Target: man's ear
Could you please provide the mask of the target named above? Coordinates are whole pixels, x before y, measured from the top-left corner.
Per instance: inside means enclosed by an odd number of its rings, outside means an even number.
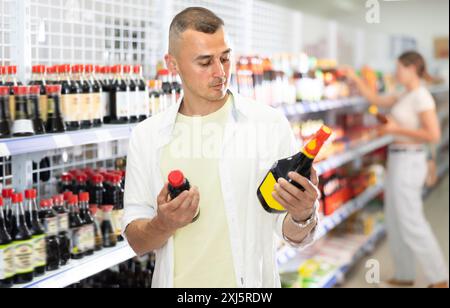
[[[166,65],[171,74],[176,75],[178,74],[177,64],[175,58],[171,55],[166,53],[165,58]]]

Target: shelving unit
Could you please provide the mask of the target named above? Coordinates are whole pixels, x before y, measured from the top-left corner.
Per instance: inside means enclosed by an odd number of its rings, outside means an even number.
[[[135,256],[135,254],[126,242],[122,242],[115,247],[106,249],[96,253],[92,256],[86,257],[80,260],[70,260],[69,264],[53,272],[49,272],[43,276],[35,279],[31,282],[23,285],[17,285],[16,288],[63,288],[87,278]]]

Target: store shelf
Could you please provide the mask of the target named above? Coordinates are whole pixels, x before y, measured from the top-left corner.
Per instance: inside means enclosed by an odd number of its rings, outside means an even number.
[[[135,254],[126,242],[122,242],[113,248],[104,249],[101,251],[97,252],[92,256],[86,257],[80,260],[71,260],[68,265],[63,267],[58,270],[53,272],[49,272],[45,275],[37,278],[32,282],[27,284],[14,286],[17,288],[63,288],[96,274],[111,267],[127,260],[135,256]]]
[[[354,199],[350,201],[340,208],[330,216],[323,218],[321,222],[321,226],[316,237],[321,238],[352,215],[366,206],[367,204],[381,193],[383,192],[385,184],[381,183],[377,185],[369,188],[364,192],[360,195]]]
[[[316,240],[320,239],[344,221],[353,214],[365,207],[366,205],[383,191],[384,187],[384,183],[380,183],[377,185],[369,188],[359,196],[343,205],[335,212],[333,214],[322,219],[317,234]],[[284,264],[287,264],[287,268],[281,271],[291,272],[296,269],[297,265],[295,264],[288,264],[290,260],[294,259],[298,252],[296,249],[288,246],[283,246],[277,253],[277,259],[278,265],[282,268]]]
[[[394,139],[392,136],[385,136],[374,139],[368,142],[362,143],[340,154],[331,157],[323,161],[316,164],[315,167],[319,175],[323,174],[330,170],[337,168],[343,165],[356,159],[388,145],[392,143]]]
[[[0,157],[16,155],[46,151],[82,145],[106,142],[116,140],[128,139],[135,125],[104,125],[104,127],[86,130],[81,130],[74,132],[69,132],[62,134],[49,134],[38,136],[0,140]]]
[[[367,102],[364,98],[360,97],[353,97],[351,98],[342,99],[336,100],[325,100],[314,102],[305,102],[293,104],[286,104],[279,107],[279,108],[287,117],[291,117],[301,115],[313,113],[326,111],[343,108],[359,106],[368,106]]]
[[[341,265],[332,273],[324,278],[318,285],[319,288],[331,288],[343,280],[346,274],[354,265],[358,261],[366,254],[371,251],[379,240],[384,237],[385,233],[385,227],[381,224],[373,233],[361,247],[357,250],[352,259],[349,263]]]

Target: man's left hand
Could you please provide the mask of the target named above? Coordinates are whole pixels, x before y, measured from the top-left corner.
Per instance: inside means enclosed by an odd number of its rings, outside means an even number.
[[[314,214],[315,208],[315,204],[320,197],[320,193],[318,186],[319,181],[316,170],[312,167],[311,174],[311,179],[308,179],[295,172],[290,172],[288,175],[291,180],[301,185],[305,190],[304,192],[283,178],[280,178],[275,186],[275,190],[273,194],[274,199],[278,202],[285,208],[295,221],[299,222],[303,222],[309,219]]]

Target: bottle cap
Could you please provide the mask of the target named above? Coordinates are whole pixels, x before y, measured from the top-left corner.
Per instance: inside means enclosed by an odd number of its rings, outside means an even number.
[[[14,87],[13,88],[14,94],[17,95],[28,95],[29,91],[28,93],[29,88],[26,86],[16,86]]]
[[[45,208],[49,207],[49,203],[47,199],[44,199],[40,201],[40,206],[41,208]]]
[[[36,189],[29,189],[25,191],[25,195],[26,199],[35,199],[37,197],[37,193]]]
[[[46,88],[47,94],[60,94],[61,92],[61,85],[47,85]]]
[[[305,147],[305,154],[311,158],[315,158],[318,154],[323,145],[328,139],[331,135],[332,134],[332,130],[328,127],[326,126],[322,126],[321,128],[315,135],[311,141],[309,141]]]
[[[14,193],[14,189],[8,188],[7,189],[3,189],[2,192],[2,197],[5,198],[12,198],[12,196]]]
[[[19,203],[23,202],[23,194],[21,193],[14,193],[12,196],[12,202],[15,203]]]
[[[177,188],[181,186],[185,183],[185,179],[184,175],[181,171],[177,170],[176,170],[174,171],[173,171],[169,174],[168,179],[169,183],[172,187]]]
[[[7,86],[0,86],[0,95],[3,96],[9,95],[10,91],[10,88]]]
[[[89,193],[87,192],[83,192],[79,194],[79,201],[82,202],[89,202]]]

